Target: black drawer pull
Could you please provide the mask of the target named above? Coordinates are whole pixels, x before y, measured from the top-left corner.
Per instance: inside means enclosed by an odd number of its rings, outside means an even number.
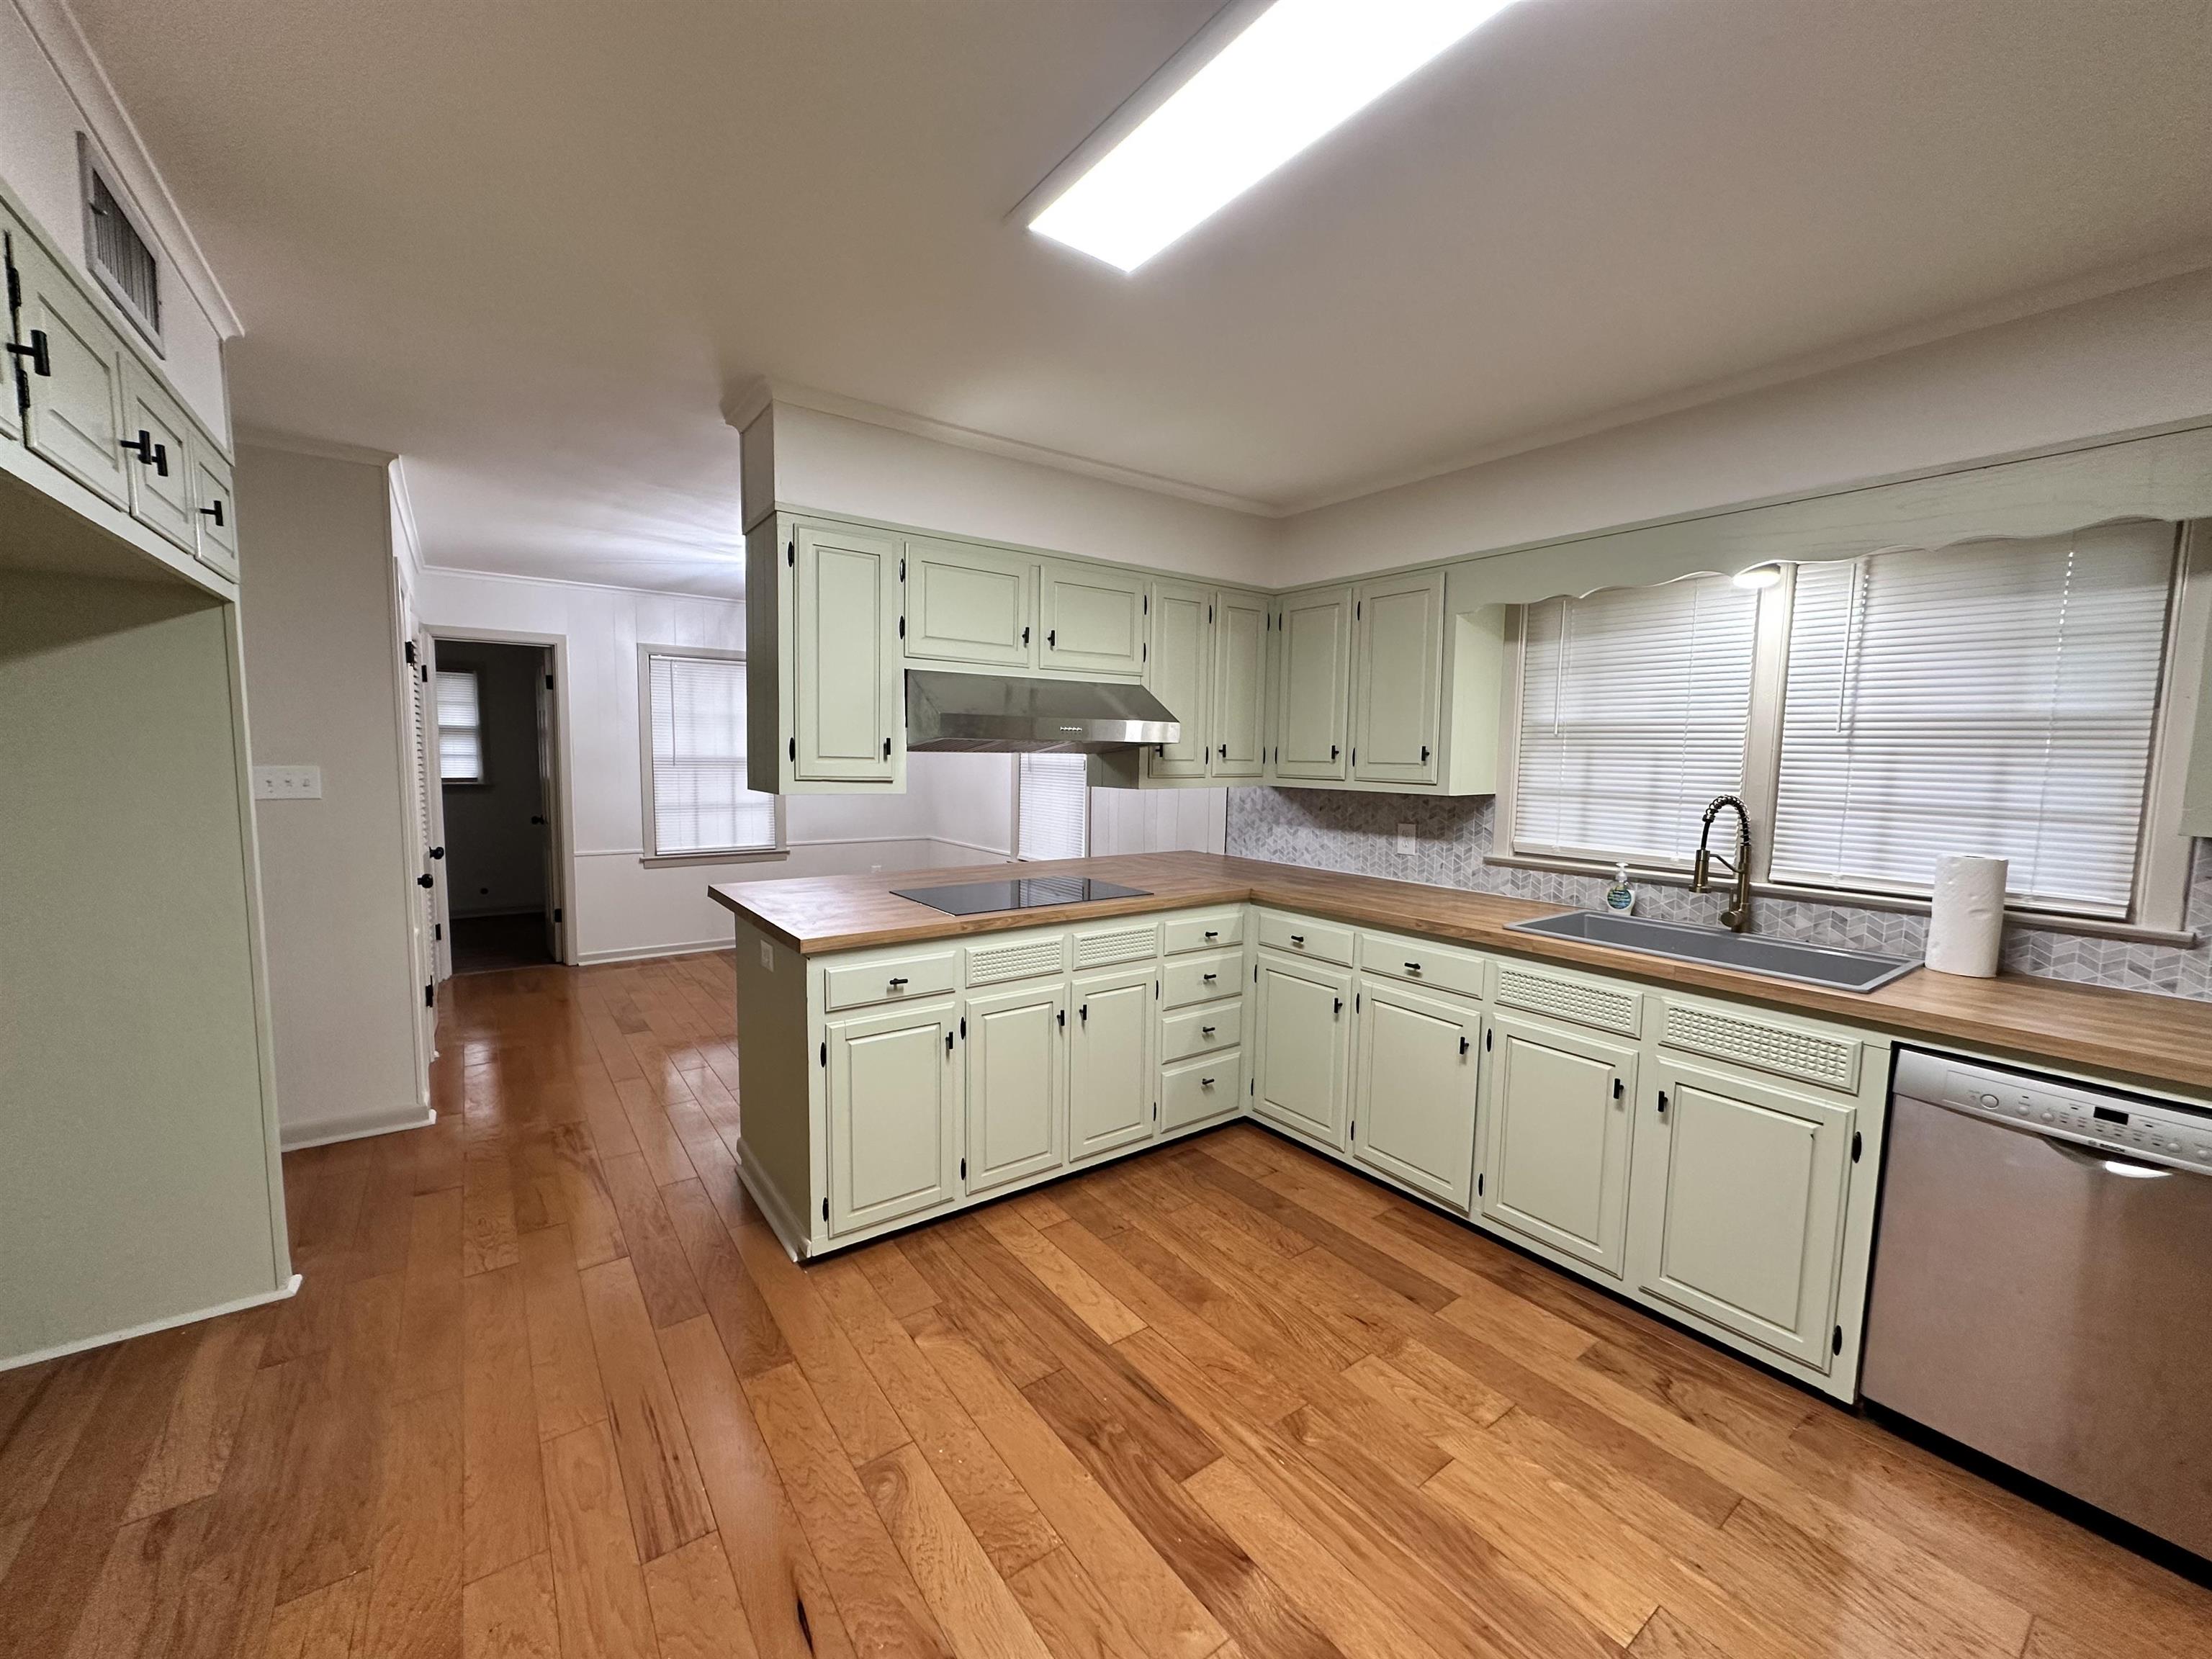
[[[1612,1097],[1616,1100],[1622,1098],[1625,1087],[1623,1079],[1617,1075],[1613,1080],[1612,1090]]]
[[[153,466],[160,477],[168,477],[167,453],[166,445],[155,442],[149,431],[141,428],[135,441],[124,442],[119,447],[126,453],[135,454],[142,465]]]
[[[1200,1079],[1200,1088],[1209,1089],[1213,1088],[1215,1082],[1215,1079],[1212,1077],[1205,1077]]]
[[[1340,997],[1334,999],[1333,1016],[1340,1016],[1342,1004]]]
[[[1205,940],[1211,941],[1217,939],[1219,936],[1217,930],[1206,930],[1202,936]]]
[[[1210,1036],[1215,1034],[1216,1027],[1212,1025],[1204,1025],[1200,1027],[1201,1035]]]
[[[1201,975],[1202,983],[1211,984],[1216,982],[1217,974],[1208,972]]]
[[[1304,934],[1289,934],[1290,942],[1293,946],[1303,948],[1305,942]]]
[[[9,354],[29,359],[33,373],[40,377],[52,377],[52,369],[48,339],[45,331],[34,329],[30,331],[30,343],[27,346],[9,343],[4,348]]]
[[[1421,965],[1419,962],[1408,961],[1403,964],[1408,974],[1418,975],[1422,970]]]
[[[908,983],[908,979],[905,976],[893,976],[887,981],[887,988],[895,989],[903,987]]]

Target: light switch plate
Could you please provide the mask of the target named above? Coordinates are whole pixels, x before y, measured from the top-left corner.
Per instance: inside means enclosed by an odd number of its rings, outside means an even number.
[[[273,765],[254,767],[252,773],[254,798],[262,800],[285,799],[319,799],[323,797],[322,775],[319,765]]]
[[[1415,826],[1410,823],[1400,823],[1397,827],[1396,852],[1400,856],[1410,858],[1417,855],[1417,848]]]

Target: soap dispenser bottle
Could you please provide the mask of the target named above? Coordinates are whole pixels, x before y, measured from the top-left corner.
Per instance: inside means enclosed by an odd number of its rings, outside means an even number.
[[[1633,911],[1637,894],[1630,882],[1626,860],[1617,863],[1615,878],[1604,896],[1607,908],[1613,912],[1626,915]]]

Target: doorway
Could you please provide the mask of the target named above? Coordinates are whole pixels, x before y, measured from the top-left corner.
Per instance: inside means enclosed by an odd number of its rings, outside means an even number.
[[[442,822],[441,844],[447,971],[460,974],[547,965],[563,960],[555,698],[556,652],[547,646],[441,636],[436,642],[430,685]]]

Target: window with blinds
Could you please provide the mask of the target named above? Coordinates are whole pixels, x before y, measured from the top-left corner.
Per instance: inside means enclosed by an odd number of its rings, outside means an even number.
[[[1937,854],[1954,851],[2007,857],[2012,902],[2117,918],[2131,909],[2176,552],[2171,526],[2116,526],[2058,538],[1887,554],[1797,570],[1783,719],[1771,874],[1778,882],[1901,894],[1929,890]]]
[[[1511,846],[1517,854],[1686,865],[1696,845],[1701,813],[1713,797],[1742,790],[1759,596],[1721,577],[1688,579],[1651,588],[1612,590],[1528,606],[1523,615],[1522,699],[1512,805]]]
[[[1024,753],[1018,755],[1018,856],[1024,860],[1085,857],[1087,848],[1088,793],[1085,757],[1080,754]]]
[[[649,751],[647,757],[648,853],[661,857],[775,850],[781,846],[776,797],[747,787],[745,666],[742,659],[649,649],[644,655]]]
[[[441,783],[477,784],[485,781],[478,677],[473,671],[441,670],[435,678],[439,774]]]

